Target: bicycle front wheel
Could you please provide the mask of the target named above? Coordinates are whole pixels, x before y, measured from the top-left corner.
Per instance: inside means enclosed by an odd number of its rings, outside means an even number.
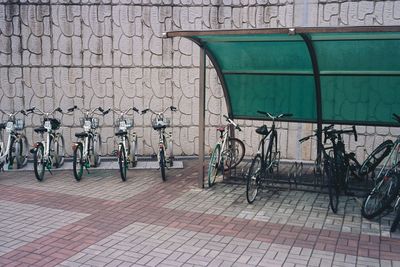
[[[166,181],[165,167],[166,167],[165,153],[163,148],[161,148],[159,152],[160,154],[159,159],[159,163],[161,174],[162,180],[165,181]]]
[[[220,161],[221,161],[220,157],[221,153],[220,154],[221,148],[220,144],[217,144],[214,149],[211,155],[208,168],[208,186],[211,187],[215,182],[216,176],[218,175],[218,171],[220,168]]]
[[[375,186],[363,202],[361,212],[363,217],[367,219],[371,219],[381,214],[384,210],[388,208],[395,199],[398,194],[400,187],[399,178],[399,174],[392,172],[390,172],[378,180]]]
[[[226,171],[237,166],[242,160],[245,154],[245,148],[244,144],[240,139],[234,138],[229,138],[227,143],[227,147],[225,151],[224,150],[224,155],[226,155],[226,158],[224,164],[224,170]]]
[[[44,150],[43,144],[39,143],[33,153],[34,167],[34,172],[37,180],[39,181],[43,181],[43,180],[45,169]]]
[[[28,158],[28,142],[26,136],[22,134],[20,134],[18,138],[15,141],[14,145],[15,155],[15,159],[17,164],[17,168],[19,169],[23,167],[27,164]]]
[[[364,176],[374,171],[376,168],[383,160],[385,158],[389,155],[391,150],[393,146],[393,142],[390,140],[386,140],[373,150],[373,151],[362,164],[360,168],[359,173],[360,176]]]
[[[85,164],[83,157],[83,148],[81,143],[79,143],[75,148],[73,152],[73,171],[76,181],[80,181],[82,177],[84,164]]]
[[[128,165],[125,150],[125,148],[122,142],[119,146],[118,157],[119,168],[120,172],[122,181],[126,181],[127,171]]]
[[[337,178],[337,174],[335,168],[335,163],[332,158],[329,158],[325,160],[324,165],[324,170],[326,174],[328,182],[329,201],[330,203],[331,210],[335,213],[337,213],[339,200],[339,193],[340,195],[339,186],[339,182]]]
[[[65,142],[63,137],[61,134],[57,134],[54,140],[54,164],[56,168],[58,168],[62,166],[64,162],[65,152]]]
[[[257,155],[252,161],[247,177],[246,190],[246,197],[249,204],[252,204],[255,200],[258,193],[259,188],[261,184],[262,166],[262,159],[260,155]]]

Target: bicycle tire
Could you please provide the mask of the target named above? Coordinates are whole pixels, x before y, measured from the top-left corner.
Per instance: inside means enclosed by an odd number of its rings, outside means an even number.
[[[396,214],[391,226],[390,231],[391,232],[395,232],[397,229],[398,225],[400,221],[400,207],[397,205],[400,203],[397,203],[396,207],[398,208],[395,210]]]
[[[59,132],[55,137],[54,142],[54,166],[57,168],[61,167],[64,163],[65,155],[65,143],[63,135],[62,136]]]
[[[389,140],[386,140],[373,150],[373,151],[361,165],[360,169],[359,170],[359,174],[360,176],[364,176],[374,171],[376,168],[383,160],[385,158],[389,155],[391,150],[393,146],[393,141]]]
[[[36,179],[40,182],[43,181],[45,169],[44,154],[44,147],[42,143],[39,143],[35,149],[33,153],[33,159],[34,171]]]
[[[129,154],[131,158],[131,165],[132,167],[136,167],[138,162],[137,155],[138,144],[137,143],[137,138],[138,137],[134,136],[131,147],[130,148]]]
[[[79,182],[81,180],[83,173],[83,167],[85,163],[83,157],[83,148],[81,143],[79,143],[75,148],[73,152],[73,171],[75,179],[75,180]]]
[[[120,171],[122,181],[126,181],[128,164],[125,152],[125,148],[123,143],[120,143],[119,145],[118,158],[119,169]]]
[[[95,134],[91,141],[92,147],[93,165],[95,167],[96,167],[100,166],[101,162],[102,141],[100,134]]]
[[[28,142],[26,136],[22,134],[19,134],[17,139],[15,143],[15,159],[17,164],[17,168],[19,169],[23,167],[27,164],[28,158],[28,152],[29,154],[28,147]]]
[[[332,211],[336,214],[338,210],[339,196],[340,193],[339,189],[339,185],[337,179],[337,174],[335,169],[336,167],[334,161],[333,163],[333,158],[329,157],[330,158],[325,159],[324,166],[324,170],[326,174],[328,182],[329,203],[329,205]]]
[[[211,187],[214,185],[216,177],[220,168],[220,166],[219,166],[221,161],[220,157],[221,153],[220,154],[221,148],[221,146],[218,142],[214,148],[209,162],[208,171],[208,186]]]
[[[227,140],[227,148],[225,151],[224,155],[226,155],[226,158],[224,164],[224,171],[228,171],[230,169],[234,168],[243,160],[245,153],[245,146],[243,142],[239,139],[231,137]]]
[[[162,180],[165,181],[166,181],[166,175],[165,170],[166,164],[164,150],[162,147],[159,152],[160,153],[159,162],[160,169],[161,173]]]
[[[253,159],[247,175],[246,190],[246,198],[248,203],[251,204],[254,202],[257,196],[261,182],[262,168],[263,162],[262,164],[262,159],[260,155],[258,155],[254,158]]]
[[[361,212],[362,216],[367,219],[371,219],[379,215],[388,208],[397,196],[400,188],[399,175],[393,172],[389,171],[387,174],[379,179],[378,180],[375,186],[364,200],[362,205]]]

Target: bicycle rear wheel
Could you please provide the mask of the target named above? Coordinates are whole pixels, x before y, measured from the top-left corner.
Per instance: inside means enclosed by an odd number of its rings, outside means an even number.
[[[100,165],[101,161],[101,160],[102,142],[100,134],[95,134],[92,140],[93,150],[92,148],[93,154],[93,161],[94,167],[98,167]]]
[[[121,142],[119,146],[118,157],[119,168],[120,172],[122,181],[126,181],[126,176],[127,172],[128,164],[126,156],[124,144],[122,143]]]
[[[44,174],[45,170],[44,149],[43,144],[39,143],[33,153],[34,172],[37,180],[39,181],[43,181]]]
[[[398,196],[397,202],[395,206],[396,209],[395,210],[396,214],[391,226],[390,232],[395,232],[397,229],[398,225],[400,221],[400,208],[399,206],[400,202],[399,204],[400,200]]]
[[[54,165],[57,169],[58,168],[62,166],[64,162],[65,152],[65,142],[63,137],[61,134],[57,134],[54,140]]]
[[[331,209],[334,213],[337,213],[338,207],[340,190],[339,189],[339,182],[337,179],[337,174],[335,168],[335,163],[331,157],[329,157],[325,159],[324,164],[324,171],[325,171],[328,182],[329,201]]]
[[[237,166],[242,160],[245,154],[245,148],[244,144],[240,139],[234,138],[229,138],[227,141],[227,147],[225,151],[224,150],[224,154],[226,158],[224,164],[224,170],[226,171]]]
[[[23,167],[27,164],[28,158],[28,151],[29,153],[28,146],[28,142],[26,136],[22,134],[19,134],[19,136],[15,141],[14,145],[15,153],[15,159],[17,164],[17,168],[19,169]]]
[[[362,164],[360,168],[359,173],[360,176],[364,176],[374,171],[376,168],[383,160],[385,158],[389,155],[392,148],[394,144],[391,140],[386,140],[373,150],[373,151]]]
[[[166,181],[166,177],[165,170],[166,166],[165,153],[163,148],[160,148],[160,152],[159,150],[160,155],[159,160],[159,164],[161,172],[162,180],[165,181]]]
[[[260,155],[257,155],[252,161],[247,177],[246,190],[246,197],[249,204],[252,204],[255,200],[261,183],[262,165],[262,159]]]
[[[220,161],[221,163],[220,154],[221,148],[220,144],[217,144],[214,149],[211,155],[208,168],[208,186],[211,187],[215,182],[216,177],[220,168]]]
[[[398,194],[400,187],[399,176],[400,175],[389,171],[386,175],[380,178],[377,182],[375,186],[363,202],[361,212],[363,217],[367,219],[371,219],[379,215],[390,206],[390,205],[395,199]]]
[[[83,157],[83,147],[81,143],[79,143],[75,148],[73,152],[73,171],[76,181],[80,181],[82,177],[84,164],[85,164]]]

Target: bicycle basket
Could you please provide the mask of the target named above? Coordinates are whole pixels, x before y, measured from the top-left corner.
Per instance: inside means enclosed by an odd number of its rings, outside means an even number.
[[[47,118],[49,119],[45,119],[45,121],[50,121],[52,131],[53,130],[58,130],[60,127],[61,123],[58,119],[52,118]]]
[[[99,127],[99,118],[94,118],[93,116],[92,121],[92,126],[91,124],[92,129],[95,129]]]
[[[15,122],[14,127],[15,125],[15,130],[23,130],[24,126],[25,123],[23,119],[16,119]]]
[[[122,118],[124,119],[118,118],[116,122],[115,127],[122,129],[129,129],[133,127],[133,119],[127,118]]]
[[[156,130],[163,128],[169,127],[170,125],[170,120],[168,118],[165,118],[161,119],[153,119],[152,122],[152,127]]]

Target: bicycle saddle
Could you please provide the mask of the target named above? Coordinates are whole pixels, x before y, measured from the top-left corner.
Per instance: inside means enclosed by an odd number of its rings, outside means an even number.
[[[256,129],[256,133],[260,134],[261,135],[268,135],[269,132],[267,126],[265,125],[262,126]]]
[[[47,132],[47,129],[43,127],[38,127],[40,128],[36,128],[35,127],[34,132],[38,133],[42,133]]]
[[[117,136],[122,136],[127,135],[127,131],[123,131],[121,130],[117,132],[114,134]]]
[[[84,132],[80,132],[82,133],[75,133],[75,136],[78,138],[83,138],[88,136],[88,133]]]
[[[0,123],[0,129],[5,129],[6,127],[6,123]]]
[[[220,131],[222,134],[225,130],[225,128],[224,127],[221,127],[217,128],[217,131]]]

